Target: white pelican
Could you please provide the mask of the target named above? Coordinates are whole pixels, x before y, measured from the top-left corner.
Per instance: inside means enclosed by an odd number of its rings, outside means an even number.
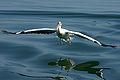
[[[62,46],[62,41],[61,40],[63,40],[67,42],[68,40],[69,42],[69,47],[70,45],[70,39],[71,41],[70,35],[73,35],[87,39],[93,42],[98,44],[98,45],[106,47],[110,47],[115,48],[116,46],[111,45],[107,45],[102,43],[97,40],[90,37],[79,32],[76,32],[61,28],[62,24],[63,23],[59,22],[58,23],[56,27],[56,29],[48,28],[33,29],[23,31],[15,32],[10,32],[3,30],[2,32],[9,34],[29,34],[33,33],[40,34],[47,34],[56,33],[56,35],[60,38],[60,43]]]

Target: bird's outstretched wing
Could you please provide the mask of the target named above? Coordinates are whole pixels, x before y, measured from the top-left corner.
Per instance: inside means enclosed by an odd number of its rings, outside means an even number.
[[[49,34],[57,32],[56,31],[56,29],[46,28],[43,28],[39,29],[32,29],[23,31],[15,32],[9,32],[5,30],[3,30],[1,31],[7,34],[30,34],[34,33],[35,34]]]
[[[98,41],[99,40],[96,40],[93,38],[79,32],[69,31],[67,32],[70,34],[72,34],[82,38],[84,38],[93,42],[96,43],[101,46],[108,47],[116,48],[116,46],[111,45],[107,45]]]

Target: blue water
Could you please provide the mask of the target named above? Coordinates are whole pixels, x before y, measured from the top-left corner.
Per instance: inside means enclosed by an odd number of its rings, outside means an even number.
[[[115,49],[107,47],[102,47],[90,41],[74,36],[70,47],[64,42],[62,46],[59,44],[59,40],[55,34],[43,35],[45,34],[33,34],[11,35],[7,35],[0,32],[0,80],[120,80],[120,75],[119,77],[120,71],[120,30],[120,0],[58,0],[4,0],[0,2],[0,30],[6,30],[14,32],[19,31],[30,29],[47,27],[52,28],[56,27],[58,21],[62,21],[63,25],[62,27],[67,29],[76,31],[81,32],[90,36],[104,43],[119,46]],[[51,62],[57,62],[60,58],[74,60],[74,64],[67,74],[67,70],[61,69],[60,65],[47,65]],[[104,74],[101,77],[98,73]],[[88,66],[85,65],[92,65],[92,67]],[[78,64],[79,68],[76,68]],[[99,69],[104,69],[100,71]]]

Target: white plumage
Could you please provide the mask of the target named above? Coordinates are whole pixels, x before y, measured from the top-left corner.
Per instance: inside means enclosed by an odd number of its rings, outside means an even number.
[[[34,33],[39,34],[47,34],[56,33],[56,34],[60,39],[60,43],[62,46],[62,40],[61,42],[62,39],[66,41],[69,41],[69,47],[70,45],[70,39],[71,41],[70,35],[76,35],[76,36],[84,38],[89,40],[93,42],[98,44],[98,45],[106,47],[110,47],[114,48],[117,46],[109,45],[104,44],[93,38],[83,34],[79,32],[72,31],[65,29],[61,28],[62,24],[61,22],[58,22],[56,29],[48,28],[34,29],[28,30],[17,32],[10,32],[3,30],[2,32],[9,34],[30,34]]]

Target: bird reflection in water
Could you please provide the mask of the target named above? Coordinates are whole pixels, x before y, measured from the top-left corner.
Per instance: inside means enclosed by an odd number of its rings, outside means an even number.
[[[48,65],[55,66],[60,66],[62,71],[63,69],[67,71],[66,77],[67,75],[68,77],[68,73],[73,67],[74,63],[75,62],[70,59],[64,59],[60,58],[57,62],[49,62]],[[60,75],[61,73],[62,72],[57,73]]]
[[[54,77],[50,76],[31,76],[19,73],[15,73],[17,74],[25,77],[34,78],[46,78],[56,80],[71,80],[70,75],[69,76],[70,70],[82,71],[85,71],[89,73],[90,74],[94,74],[101,78],[102,80],[106,80],[103,76],[103,72],[101,71],[106,70],[110,70],[110,68],[92,68],[99,65],[100,63],[97,61],[90,61],[82,63],[75,65],[75,62],[74,61],[70,59],[65,59],[62,58],[58,59],[59,60],[53,62],[49,62],[48,65],[53,66],[59,66],[62,72],[62,70],[64,70],[68,73],[64,73],[60,72]],[[70,79],[68,79],[69,77]],[[66,75],[63,75],[64,74]]]
[[[68,72],[71,70],[82,71],[86,71],[90,74],[94,74],[101,78],[101,79],[106,80],[103,76],[103,72],[101,71],[105,70],[109,70],[111,68],[93,68],[94,66],[98,66],[100,63],[97,61],[90,61],[83,63],[79,63],[81,64],[73,65],[75,64],[74,61],[73,61],[70,59],[64,59],[60,58],[57,62],[49,62],[48,65],[55,66],[60,66],[62,71],[63,69],[67,71],[66,77],[67,75],[68,77]]]

